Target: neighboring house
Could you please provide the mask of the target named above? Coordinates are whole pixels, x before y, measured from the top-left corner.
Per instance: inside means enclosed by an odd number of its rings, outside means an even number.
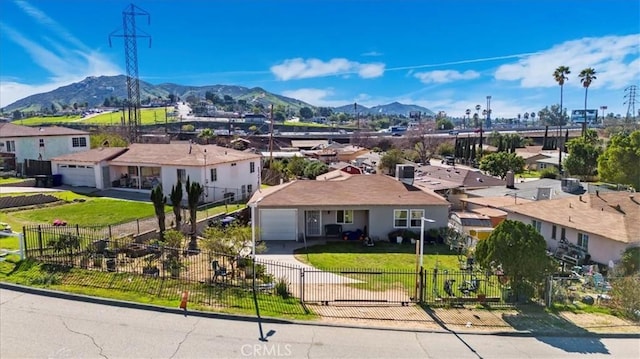
[[[315,181],[309,180],[299,180],[268,188],[255,193],[248,204],[254,206],[255,222],[259,230],[257,235],[259,240],[297,240],[301,238],[322,238],[326,236],[328,225],[339,225],[343,231],[363,231],[371,238],[386,239],[389,233],[398,229],[405,229],[420,232],[422,217],[430,219],[435,223],[425,223],[425,229],[446,227],[448,221],[449,203],[442,197],[430,191],[425,191],[384,175],[347,175],[334,180]]]
[[[173,143],[169,144],[132,144],[125,148],[108,148],[94,149],[81,154],[73,154],[57,157],[52,160],[53,173],[62,175],[63,184],[93,187],[100,189],[111,188],[144,192],[150,192],[157,184],[162,184],[165,195],[170,196],[171,188],[179,181],[184,185],[187,179],[201,184],[205,189],[201,202],[217,202],[225,200],[232,201],[247,199],[260,186],[260,155],[212,145],[203,145],[184,143]]]
[[[577,196],[518,204],[503,207],[502,210],[508,212],[508,219],[520,221],[524,223],[533,225],[544,237],[551,252],[555,252],[563,246],[563,242],[568,242],[572,246],[580,248],[589,255],[591,260],[604,265],[608,265],[610,261],[615,262],[619,261],[624,250],[630,247],[640,245],[640,195],[636,193],[622,192],[613,192],[586,194]]]
[[[502,186],[506,185],[506,181],[498,178],[486,175],[479,171],[461,167],[449,166],[444,167],[427,165],[418,167],[416,171],[414,184],[419,187],[434,191],[448,199],[452,203],[452,208],[456,210],[461,208],[460,198],[466,197],[465,192],[476,189],[485,188],[493,186]]]
[[[102,147],[86,151],[73,153],[55,157],[51,159],[51,170],[54,175],[58,174],[62,176],[62,185],[79,186],[94,187],[102,190],[113,186],[111,173],[109,169],[109,161],[126,152],[128,148],[122,147]],[[118,182],[114,187],[120,187]]]
[[[491,222],[491,226],[495,227],[508,217],[508,213],[500,209],[506,206],[531,202],[532,200],[514,196],[503,196],[499,197],[477,197],[461,198],[463,211],[485,216],[489,218]]]
[[[345,162],[338,162],[336,163],[332,163],[328,166],[330,170],[338,170],[351,174],[362,174],[362,170],[359,168],[355,166]]]
[[[0,123],[0,153],[5,153],[15,155],[15,168],[19,173],[24,173],[24,162],[27,160],[36,160],[47,161],[54,157],[66,154],[90,150],[90,137],[89,132],[55,126],[47,127],[33,127],[17,125],[10,123]]]
[[[535,161],[536,165],[535,168],[536,170],[541,171],[551,169],[558,169],[559,156],[556,154],[551,156],[544,158],[539,159]]]

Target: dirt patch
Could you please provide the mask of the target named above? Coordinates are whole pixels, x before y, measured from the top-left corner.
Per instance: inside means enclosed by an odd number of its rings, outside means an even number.
[[[590,332],[595,333],[640,333],[640,323],[634,322],[613,316],[613,315],[587,313],[577,314],[569,312],[563,312],[559,316]]]

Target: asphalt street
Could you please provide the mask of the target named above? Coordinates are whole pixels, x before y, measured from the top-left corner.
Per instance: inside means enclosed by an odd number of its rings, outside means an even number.
[[[0,289],[0,358],[236,358],[259,357],[314,358],[548,358],[638,358],[640,354],[640,340],[636,338],[559,337],[500,336],[374,329],[295,323],[262,323],[266,341],[260,341],[258,323],[239,317],[235,319],[139,309],[90,303],[84,301],[68,300],[4,289]]]

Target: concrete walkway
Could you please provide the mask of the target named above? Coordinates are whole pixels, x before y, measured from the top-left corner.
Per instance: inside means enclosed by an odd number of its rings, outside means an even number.
[[[361,281],[355,280],[348,277],[337,275],[329,272],[321,271],[314,267],[301,262],[296,259],[294,255],[295,249],[305,248],[305,243],[294,241],[266,241],[267,248],[266,252],[256,255],[257,259],[267,263],[266,270],[276,278],[280,278],[285,277],[289,283],[293,285],[301,283],[300,273],[301,269],[305,269],[305,276],[304,283],[309,284],[341,284],[360,283]],[[326,240],[315,240],[307,242],[307,246],[326,244]]]

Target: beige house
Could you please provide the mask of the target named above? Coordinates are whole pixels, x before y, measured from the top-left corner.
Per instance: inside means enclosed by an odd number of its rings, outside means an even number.
[[[507,218],[511,220],[517,220],[532,225],[545,237],[549,251],[556,252],[567,246],[581,248],[584,253],[589,255],[592,261],[605,265],[619,261],[624,250],[630,247],[640,245],[640,193],[614,192],[601,193],[597,192],[576,196],[508,205],[500,208],[508,213]]]
[[[261,240],[298,240],[302,238],[322,238],[328,236],[328,228],[339,227],[341,232],[351,232],[360,231],[371,238],[384,239],[394,230],[403,229],[420,232],[423,217],[434,221],[424,223],[425,229],[445,227],[448,221],[449,203],[442,197],[431,191],[425,191],[385,175],[349,175],[345,173],[332,179],[320,180],[298,180],[261,190],[253,195],[249,202],[249,206],[255,206],[255,222],[258,228],[257,238]]]

